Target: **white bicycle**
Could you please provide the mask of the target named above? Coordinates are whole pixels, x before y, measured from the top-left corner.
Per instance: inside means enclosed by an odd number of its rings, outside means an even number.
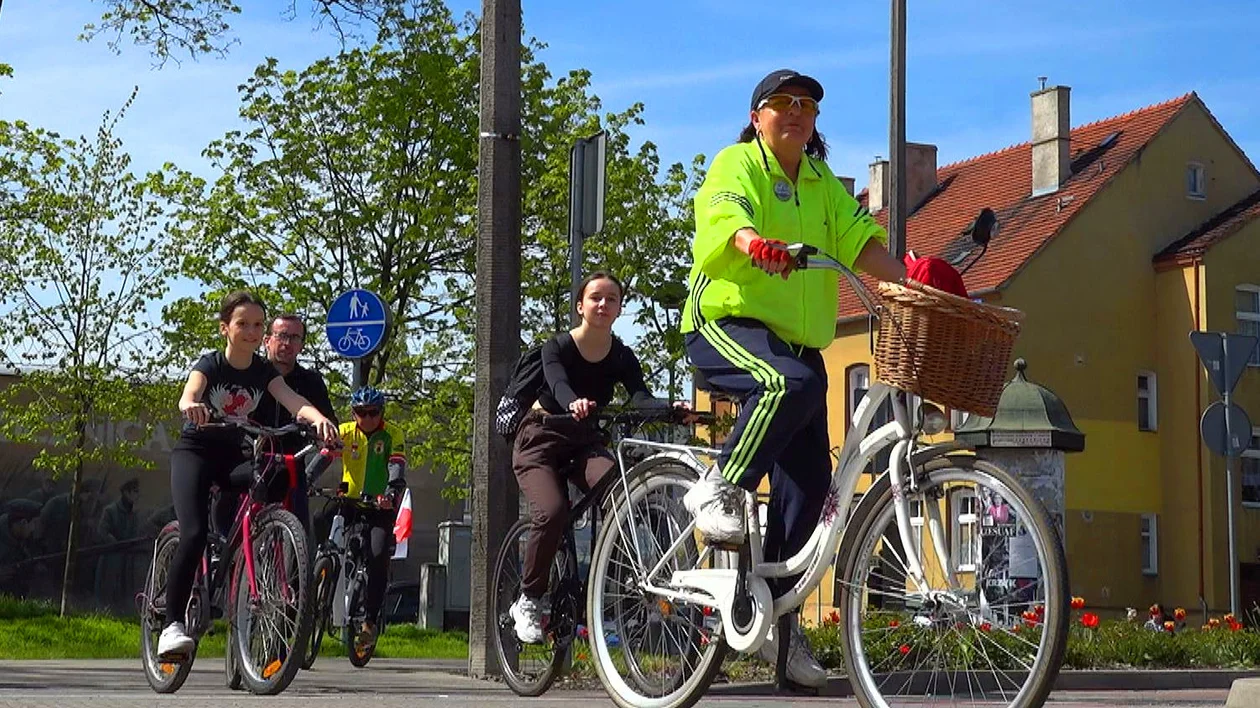
[[[683,708],[703,697],[729,649],[755,653],[777,620],[798,609],[834,564],[843,654],[852,691],[862,706],[946,704],[1043,706],[1059,669],[1066,643],[1070,601],[1065,557],[1060,538],[1043,506],[1017,477],[978,457],[962,443],[922,444],[919,434],[944,428],[943,413],[926,402],[912,408],[898,389],[876,381],[856,409],[816,530],[800,553],[779,563],[763,559],[757,497],[746,496],[748,539],[737,552],[703,545],[681,504],[664,504],[661,499],[678,500],[719,454],[713,449],[623,439],[617,450],[643,445],[656,452],[625,474],[622,497],[601,528],[590,566],[587,613],[594,665],[609,696],[623,708]],[[828,268],[845,273],[872,314],[878,310],[855,275],[831,258],[800,244],[788,247],[797,268]],[[889,465],[850,509],[864,470],[886,449]],[[773,599],[766,579],[800,576],[788,594]],[[884,404],[891,407],[891,421],[875,426]],[[663,524],[662,510],[674,510]]]

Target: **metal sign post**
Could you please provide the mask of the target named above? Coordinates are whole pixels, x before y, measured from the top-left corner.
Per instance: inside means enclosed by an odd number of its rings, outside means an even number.
[[[1226,465],[1230,608],[1234,615],[1240,615],[1238,567],[1236,540],[1234,461],[1251,443],[1251,424],[1246,412],[1232,403],[1232,392],[1246,367],[1257,344],[1257,338],[1244,335],[1214,332],[1190,332],[1190,338],[1213,384],[1221,395],[1223,400],[1210,405],[1201,418],[1201,433],[1205,443],[1212,451],[1225,457]]]

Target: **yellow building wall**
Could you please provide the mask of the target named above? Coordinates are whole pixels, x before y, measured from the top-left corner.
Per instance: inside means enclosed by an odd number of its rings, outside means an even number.
[[[1198,414],[1202,407],[1194,398],[1194,376],[1203,376],[1187,335],[1193,327],[1193,269],[1157,273],[1152,264],[1154,254],[1255,189],[1260,179],[1201,109],[1193,104],[1176,119],[1009,283],[997,300],[1026,312],[1025,327],[1012,356],[1029,360],[1028,378],[1054,391],[1065,401],[1078,427],[1088,436],[1085,453],[1067,455],[1065,524],[1072,590],[1100,608],[1144,607],[1154,601],[1195,608],[1198,594],[1198,538],[1197,485]],[[836,343],[826,352],[834,411],[843,409],[846,367],[870,360],[865,323],[841,324]],[[1136,385],[1139,371],[1155,372],[1158,384],[1156,432],[1138,431]],[[1141,574],[1140,514],[1159,514],[1159,573],[1154,577]],[[1189,161],[1204,164],[1207,178],[1206,199],[1194,200],[1185,197],[1185,171]],[[1237,265],[1260,251],[1241,248],[1225,259]],[[832,441],[843,441],[844,420],[832,414]],[[1217,543],[1211,518],[1204,518],[1209,546]],[[1232,284],[1221,296],[1233,317]],[[1255,559],[1256,544],[1239,552]],[[1252,520],[1260,531],[1259,509]],[[1205,460],[1204,478],[1212,477]],[[1199,303],[1206,310],[1212,299]]]
[[[1260,285],[1260,219],[1249,224],[1232,236],[1218,243],[1206,253],[1203,259],[1204,282],[1207,322],[1206,330],[1237,332],[1235,289],[1238,284]],[[1205,474],[1209,503],[1207,511],[1209,538],[1209,572],[1210,602],[1216,607],[1228,607],[1228,532],[1225,459],[1205,450]],[[1239,503],[1237,518],[1237,560],[1242,563],[1260,563],[1260,507]],[[1260,368],[1250,366],[1242,375],[1233,393],[1233,400],[1249,414],[1253,426],[1260,427]],[[1203,374],[1204,405],[1220,398]],[[1241,475],[1235,459],[1235,498],[1240,500]],[[1257,599],[1254,590],[1250,593],[1243,589],[1244,601]],[[1250,610],[1249,604],[1244,604],[1243,609]]]

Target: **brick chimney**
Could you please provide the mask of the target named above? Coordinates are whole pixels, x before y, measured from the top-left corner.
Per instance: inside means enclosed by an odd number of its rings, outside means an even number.
[[[1070,87],[1056,86],[1045,88],[1043,77],[1041,89],[1031,94],[1032,112],[1032,196],[1055,192],[1070,175]]]
[[[877,156],[876,160],[869,165],[868,209],[872,214],[890,206],[891,198],[890,165],[889,161],[881,159]]]
[[[935,190],[938,184],[937,179],[937,147],[929,144],[907,143],[906,148],[907,176],[907,210],[912,212],[928,194]]]

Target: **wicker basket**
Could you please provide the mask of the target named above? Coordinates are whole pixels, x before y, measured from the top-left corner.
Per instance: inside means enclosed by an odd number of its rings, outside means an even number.
[[[925,399],[955,409],[992,417],[1004,387],[1014,341],[1018,335],[1023,314],[1017,310],[976,303],[912,281],[904,285],[881,283],[878,288],[882,303],[878,340],[875,351],[876,378],[885,383],[916,394]]]

